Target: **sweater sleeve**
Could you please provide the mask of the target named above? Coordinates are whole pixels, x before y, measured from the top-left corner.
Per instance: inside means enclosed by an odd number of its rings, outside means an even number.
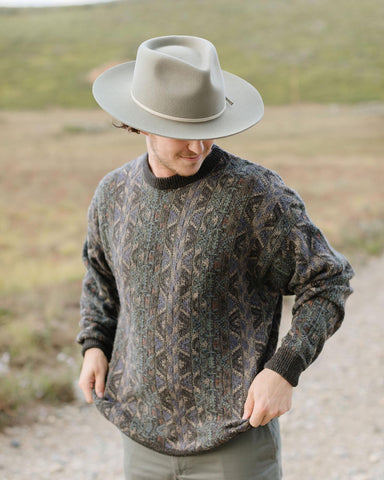
[[[95,347],[102,349],[109,361],[111,357],[120,305],[114,276],[107,260],[106,236],[103,232],[108,218],[103,212],[106,202],[100,190],[95,195],[88,210],[88,227],[87,236],[83,248],[83,259],[86,269],[80,302],[80,308],[81,318],[80,323],[81,331],[76,339],[82,346],[83,355],[87,349]]]
[[[353,275],[353,269],[344,257],[332,249],[323,235],[307,216],[303,206],[299,208],[296,204],[294,215],[296,219],[288,233],[284,237],[266,274],[266,280],[273,289],[284,295],[295,295],[295,301],[292,311],[293,316],[291,327],[288,333],[282,340],[281,345],[265,366],[279,373],[294,386],[298,385],[299,376],[317,357],[321,351],[325,342],[340,326],[344,317],[345,301],[352,292],[349,282]]]

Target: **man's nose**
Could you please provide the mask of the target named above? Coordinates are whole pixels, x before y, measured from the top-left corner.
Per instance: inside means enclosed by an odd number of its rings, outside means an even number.
[[[188,147],[190,151],[194,153],[199,154],[203,153],[204,149],[204,142],[201,140],[193,140],[188,143]]]

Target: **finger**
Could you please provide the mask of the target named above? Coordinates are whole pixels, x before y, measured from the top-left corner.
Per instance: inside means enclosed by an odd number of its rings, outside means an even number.
[[[79,381],[79,385],[82,391],[84,396],[87,403],[93,403],[93,399],[92,392],[94,383],[92,379],[85,380],[82,376]]]
[[[264,426],[268,424],[274,417],[270,416],[264,416],[261,421],[260,424],[262,426]]]
[[[253,410],[254,402],[251,396],[252,395],[248,395],[246,401],[244,405],[244,411],[242,419],[244,420],[249,419],[249,418],[251,415]]]
[[[250,423],[252,427],[256,428],[261,425],[265,417],[265,413],[262,411],[255,409],[254,409],[251,416],[250,417]]]
[[[104,373],[98,373],[96,376],[95,387],[95,391],[98,398],[103,398],[105,389],[105,377]]]
[[[277,418],[283,414],[281,413],[273,410],[269,411],[267,410],[264,414],[264,416],[261,421],[260,425],[264,426],[268,424],[269,422],[275,418]]]
[[[85,390],[83,390],[84,395],[87,403],[91,404],[93,401],[92,388],[90,387]]]

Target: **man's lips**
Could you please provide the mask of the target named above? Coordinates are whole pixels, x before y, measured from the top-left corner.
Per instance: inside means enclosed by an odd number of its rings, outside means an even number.
[[[202,154],[198,155],[184,156],[181,157],[184,159],[188,161],[195,162],[199,161],[202,157]]]

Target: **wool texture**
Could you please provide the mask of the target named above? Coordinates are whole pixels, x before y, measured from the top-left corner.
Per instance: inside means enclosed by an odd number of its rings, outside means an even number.
[[[175,455],[191,455],[217,447],[250,427],[248,420],[242,420],[243,408],[249,387],[258,372],[267,367],[277,372],[295,386],[302,372],[316,359],[326,340],[339,328],[344,316],[344,303],[351,291],[349,283],[354,271],[344,257],[332,249],[320,231],[307,216],[303,202],[296,192],[286,186],[276,173],[226,152],[214,145],[198,173],[191,177],[156,178],[149,169],[147,153],[107,175],[97,189],[89,209],[88,231],[83,251],[86,268],[81,301],[81,331],[77,337],[84,351],[93,347],[102,349],[110,362],[104,398],[94,400],[100,411],[125,434],[134,440],[159,452]],[[295,295],[291,327],[277,349],[283,295]]]

